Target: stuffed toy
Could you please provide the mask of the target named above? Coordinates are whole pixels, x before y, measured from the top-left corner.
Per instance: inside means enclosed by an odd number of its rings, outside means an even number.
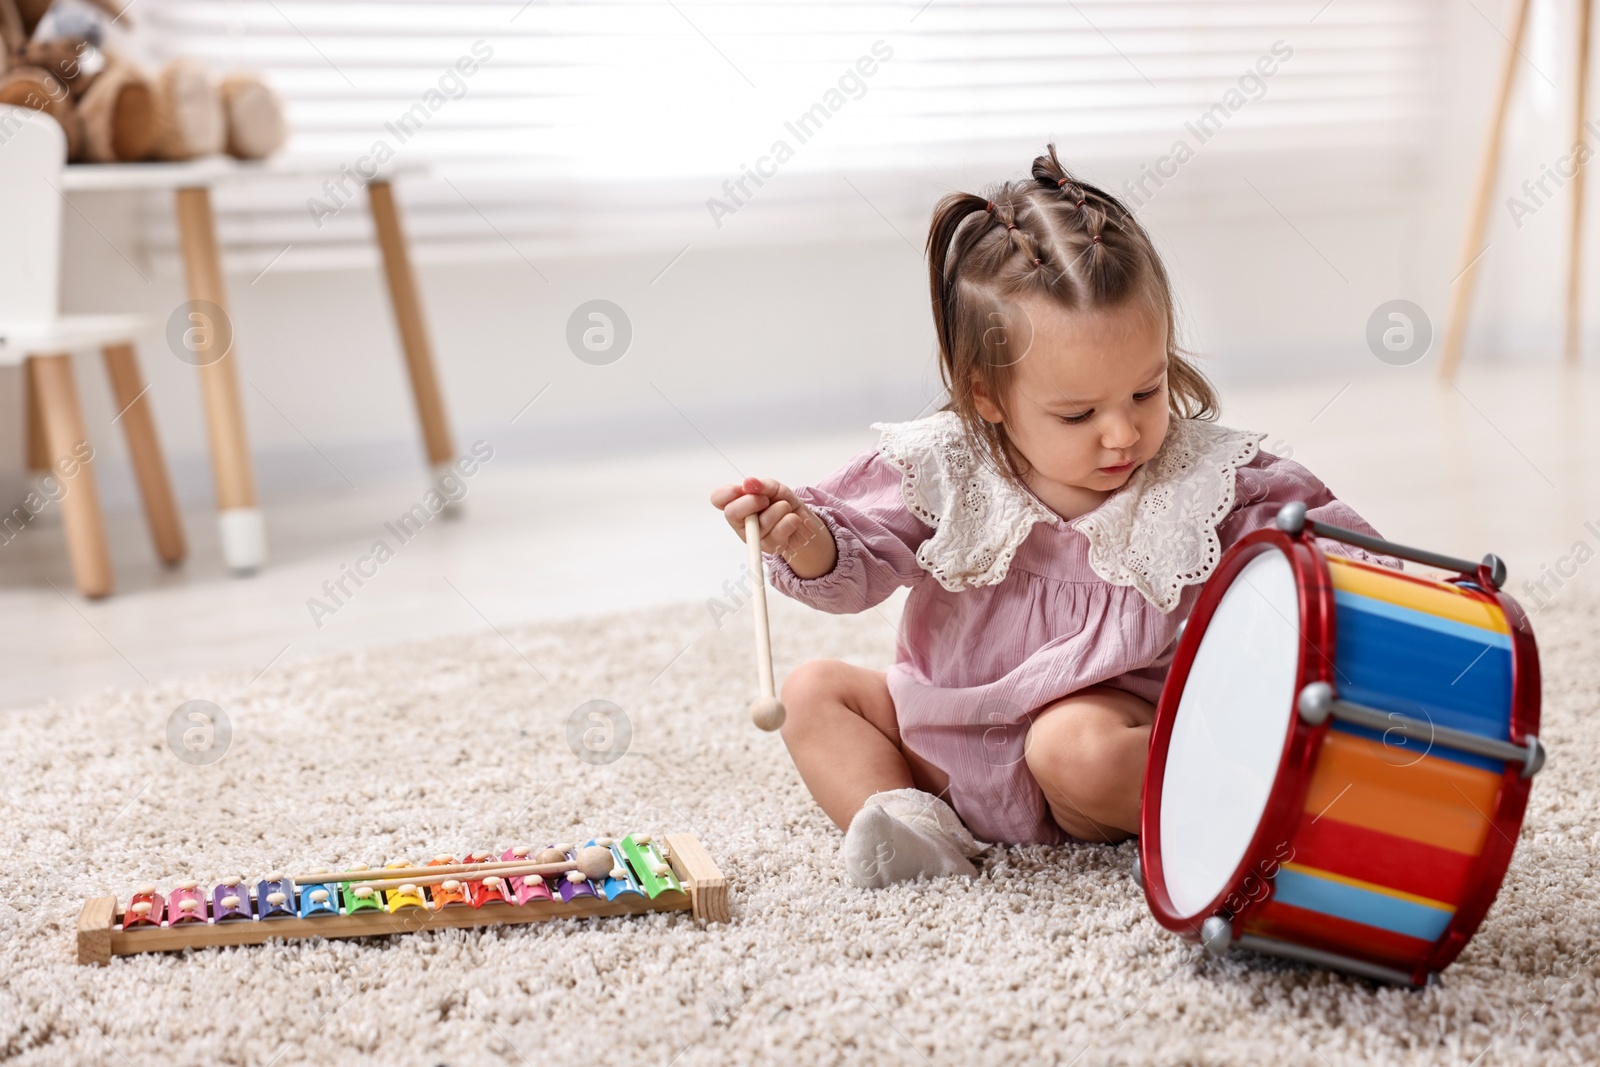
[[[155,99],[149,82],[132,64],[109,60],[105,68],[93,77],[79,101],[79,115],[83,129],[85,160],[92,162],[133,162],[148,158],[156,138],[157,128]]]
[[[152,88],[137,68],[102,49],[102,19],[116,17],[121,9],[115,0],[62,0],[54,5],[38,0],[0,0],[0,21],[9,62],[15,64],[0,88],[0,100],[43,111],[61,124],[67,135],[69,159],[99,162],[130,162],[148,157],[155,132]]]
[[[70,159],[97,162],[129,162],[150,159],[181,161],[225,151],[241,159],[262,159],[279,149],[288,135],[280,99],[257,75],[233,74],[219,85],[199,61],[181,58],[165,64],[153,80],[109,43],[112,36],[131,47],[136,43],[126,35],[128,0],[0,0],[0,101],[49,113],[67,132]]]
[[[232,74],[217,85],[202,64],[188,58],[170,62],[156,79],[156,110],[158,131],[154,147],[155,159],[180,160],[223,152],[244,160],[260,160],[274,153],[285,141],[288,131],[279,99],[257,75]]]
[[[91,47],[86,38],[30,39],[21,50],[19,58],[21,65],[41,68],[48,71],[72,93],[74,99],[79,98],[92,77],[85,66],[92,66],[97,72],[101,65],[91,60],[85,61]]]
[[[220,88],[227,117],[227,150],[230,155],[243,160],[263,160],[279,149],[287,138],[288,128],[280,100],[260,77],[253,75],[236,73],[225,77]]]
[[[155,110],[157,131],[153,147],[154,158],[165,160],[185,160],[221,152],[225,148],[227,138],[226,117],[220,93],[203,64],[191,59],[177,59],[168,63],[155,78]]]
[[[16,5],[22,20],[25,33],[30,36],[51,6],[54,0],[16,0]],[[113,17],[119,15],[122,4],[98,3],[96,4]]]
[[[61,126],[66,134],[69,159],[79,158],[82,152],[83,140],[83,129],[68,89],[48,70],[38,67],[14,65],[0,75],[0,103],[18,106],[49,115]]]

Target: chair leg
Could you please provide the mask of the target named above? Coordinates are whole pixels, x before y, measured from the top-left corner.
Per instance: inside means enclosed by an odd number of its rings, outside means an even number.
[[[61,484],[62,494],[59,499],[67,545],[78,588],[88,598],[109,596],[113,588],[113,573],[92,464],[93,451],[87,440],[69,354],[28,357],[37,396],[48,463]]]
[[[44,472],[50,468],[49,450],[45,439],[32,360],[25,360],[24,365],[24,384],[27,425],[27,469],[32,472]]]
[[[121,421],[141,494],[152,541],[161,560],[168,565],[177,565],[186,556],[186,544],[177,506],[160,446],[134,349],[131,344],[107,345],[102,352],[119,415],[112,421]]]

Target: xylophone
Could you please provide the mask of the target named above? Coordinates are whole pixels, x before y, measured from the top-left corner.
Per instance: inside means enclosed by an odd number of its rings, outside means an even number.
[[[294,939],[381,936],[441,928],[457,928],[684,910],[705,922],[729,922],[726,879],[694,835],[667,835],[664,849],[644,834],[594,839],[581,846],[517,847],[505,850],[498,861],[488,852],[467,853],[464,862],[443,854],[418,867],[401,860],[376,868],[358,865],[339,872],[320,870],[296,876],[273,871],[251,885],[241,876],[224,877],[208,889],[196,881],[185,881],[164,895],[153,885],[138,889],[123,909],[113,895],[89,899],[80,913],[77,931],[77,962],[107,964],[113,956]]]

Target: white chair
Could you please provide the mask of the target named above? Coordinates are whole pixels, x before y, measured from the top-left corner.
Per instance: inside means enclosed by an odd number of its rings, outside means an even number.
[[[73,351],[96,348],[102,351],[158,556],[169,565],[181,562],[187,549],[131,339],[151,331],[148,316],[58,314],[62,208],[61,175],[67,153],[64,133],[52,118],[28,109],[0,105],[0,234],[4,235],[0,265],[0,365],[24,364],[27,394],[29,467],[52,475],[59,490],[39,499],[40,506],[59,506],[76,583],[84,595],[97,598],[112,593],[114,580],[94,475],[93,454],[78,401],[71,361]],[[22,507],[0,516],[7,529],[32,521],[33,507]]]

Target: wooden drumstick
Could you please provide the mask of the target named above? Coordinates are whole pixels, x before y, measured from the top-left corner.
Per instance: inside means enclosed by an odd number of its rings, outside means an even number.
[[[751,514],[745,519],[745,537],[749,558],[749,565],[754,585],[754,614],[756,651],[761,690],[761,696],[752,705],[750,711],[753,722],[763,731],[777,730],[783,725],[787,712],[776,696],[766,596],[766,582],[761,547],[759,514]]]

